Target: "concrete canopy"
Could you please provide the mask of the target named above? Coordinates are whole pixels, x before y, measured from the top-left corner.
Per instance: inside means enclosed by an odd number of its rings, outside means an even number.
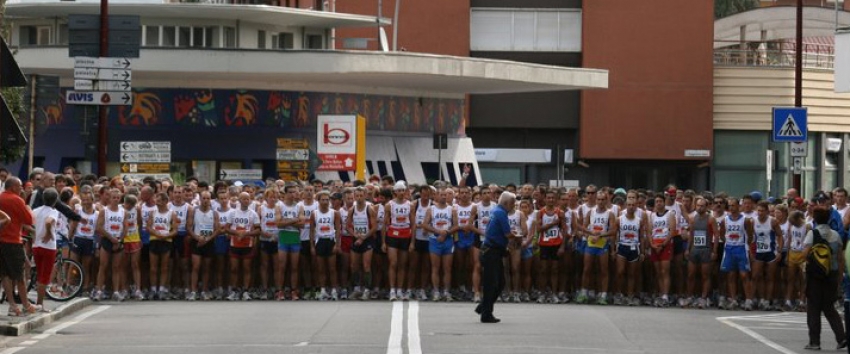
[[[608,70],[551,66],[509,61],[435,55],[405,52],[329,51],[208,50],[143,48],[141,57],[133,63],[133,85],[139,87],[188,87],[301,90],[306,91],[379,94],[426,97],[461,98],[466,94],[493,94],[591,89],[604,89],[608,87]],[[18,51],[17,58],[25,72],[60,75],[63,86],[72,85],[73,61],[64,48],[23,47]]]

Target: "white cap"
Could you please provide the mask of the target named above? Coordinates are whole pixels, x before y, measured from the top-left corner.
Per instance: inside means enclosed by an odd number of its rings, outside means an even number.
[[[242,181],[241,181],[237,181],[232,185],[239,187],[245,186],[244,185]]]
[[[403,180],[399,180],[394,186],[393,189],[394,191],[399,190],[405,190],[408,188]]]

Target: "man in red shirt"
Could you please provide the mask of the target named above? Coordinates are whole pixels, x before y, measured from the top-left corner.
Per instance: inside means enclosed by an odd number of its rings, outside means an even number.
[[[23,268],[25,260],[22,238],[22,232],[25,224],[29,230],[34,225],[32,214],[21,197],[22,187],[20,179],[11,176],[5,183],[5,189],[0,195],[0,211],[7,213],[11,221],[0,230],[0,275],[9,305],[9,316],[21,316],[23,313],[21,309],[14,305],[13,284],[17,285],[19,293],[26,293],[25,285],[23,279]],[[35,309],[25,296],[21,296],[21,301],[26,312],[33,313]]]

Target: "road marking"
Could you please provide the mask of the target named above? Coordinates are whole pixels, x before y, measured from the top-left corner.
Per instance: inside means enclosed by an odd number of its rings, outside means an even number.
[[[387,354],[402,354],[402,349],[401,342],[402,344],[403,327],[404,303],[400,301],[395,301],[393,304],[391,323],[391,329],[388,342]]]
[[[308,342],[301,342],[296,344],[295,343],[294,347],[304,347],[308,345],[310,343]]]
[[[419,325],[419,305],[418,301],[410,301],[408,309],[408,354],[422,354]]]
[[[47,334],[47,336],[55,334],[58,332],[71,326],[77,324],[90,317],[106,310],[110,308],[110,305],[102,305],[104,306],[99,306],[92,310],[84,313],[77,316],[72,320],[58,325],[48,330],[44,331],[42,335]],[[38,339],[44,339],[45,337]]]
[[[24,349],[26,348],[24,347],[11,347],[1,351],[0,350],[0,354],[12,354]]]
[[[37,340],[27,340],[29,341],[24,341],[18,344],[24,346],[29,346],[38,342]]]
[[[740,319],[735,317],[718,317],[717,320],[723,323],[744,333],[762,343],[784,354],[797,354],[797,353],[774,342],[748,328],[730,321],[734,319]],[[755,317],[757,316],[743,316],[747,318]],[[764,316],[766,317],[770,315]]]

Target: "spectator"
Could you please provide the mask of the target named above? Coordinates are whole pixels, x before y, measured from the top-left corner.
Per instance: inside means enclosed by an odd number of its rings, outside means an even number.
[[[806,280],[806,294],[808,299],[807,320],[809,335],[809,342],[804,348],[810,350],[820,350],[821,314],[825,316],[834,333],[839,349],[847,347],[847,339],[841,318],[834,306],[840,273],[838,265],[843,264],[842,242],[839,233],[829,227],[830,209],[819,205],[813,210],[813,215],[816,226],[814,230],[808,232],[804,241],[805,247],[803,253],[807,258],[814,243],[814,234],[817,233],[828,242],[832,252],[831,269],[827,279],[820,279],[814,276],[808,276]]]
[[[0,275],[9,305],[8,316],[22,316],[24,312],[33,313],[38,311],[29,301],[25,295],[21,297],[22,309],[15,304],[12,287],[16,286],[19,293],[26,294],[26,286],[23,280],[23,269],[25,258],[22,235],[24,228],[30,229],[33,224],[32,215],[21,197],[22,187],[20,179],[11,177],[6,180],[5,189],[0,195],[0,211],[7,213],[11,221],[0,230]]]

